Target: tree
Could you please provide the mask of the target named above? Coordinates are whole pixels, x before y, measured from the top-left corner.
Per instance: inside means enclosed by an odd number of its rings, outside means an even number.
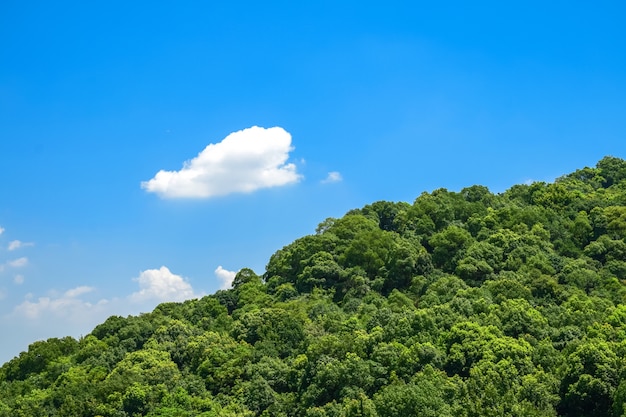
[[[606,342],[599,340],[587,340],[568,356],[566,372],[561,384],[561,402],[559,406],[560,412],[566,416],[591,415],[601,417],[611,416],[614,394],[619,382],[619,364],[617,356]]]
[[[610,156],[606,156],[597,163],[596,168],[599,170],[600,176],[604,178],[603,187],[609,187],[625,179],[626,179],[626,161],[622,160],[622,159]]]
[[[429,245],[433,248],[432,257],[434,264],[447,272],[453,272],[459,259],[462,259],[463,250],[470,246],[473,239],[468,231],[455,225],[451,225],[440,232],[433,235],[428,241]]]
[[[374,397],[374,402],[379,417],[411,416],[416,415],[427,417],[450,417],[460,415],[455,411],[454,403],[458,396],[458,380],[451,380],[442,372],[427,366],[424,370],[416,375],[411,382],[407,383],[398,380],[380,390]]]

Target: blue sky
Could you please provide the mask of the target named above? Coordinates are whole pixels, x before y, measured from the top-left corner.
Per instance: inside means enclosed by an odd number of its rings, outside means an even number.
[[[39,338],[84,335],[107,317],[150,311],[157,303],[213,293],[238,269],[249,266],[261,274],[270,254],[297,238],[313,232],[317,223],[376,200],[413,201],[421,192],[443,187],[453,190],[480,183],[498,193],[519,182],[553,179],[583,166],[592,166],[606,154],[626,158],[626,5],[617,1],[496,2],[323,1],[315,2],[133,2],[5,1],[0,6],[0,333],[0,363],[11,358]]]

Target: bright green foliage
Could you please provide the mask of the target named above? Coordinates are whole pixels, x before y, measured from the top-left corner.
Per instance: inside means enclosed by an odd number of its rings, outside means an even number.
[[[273,416],[281,417],[496,416],[572,417],[577,416],[623,417],[626,410],[626,161],[607,156],[593,168],[583,168],[549,183],[514,186],[498,196],[479,185],[454,192],[443,189],[421,194],[412,204],[380,201],[321,222],[314,234],[300,238],[271,256],[263,276],[245,267],[236,275],[232,288],[194,301],[161,304],[151,313],[133,317],[111,317],[79,341],[70,338],[42,340],[0,368],[0,416],[164,417]]]

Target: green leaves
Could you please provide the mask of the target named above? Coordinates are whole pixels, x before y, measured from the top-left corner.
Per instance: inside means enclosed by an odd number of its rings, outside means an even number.
[[[588,340],[577,348],[568,358],[566,372],[561,384],[561,401],[559,408],[565,416],[592,415],[602,417],[611,415],[611,407],[614,395],[619,382],[618,372],[619,368],[618,358],[609,345],[601,340]]]

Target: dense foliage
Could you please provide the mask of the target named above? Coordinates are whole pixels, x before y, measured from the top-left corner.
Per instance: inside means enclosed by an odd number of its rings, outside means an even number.
[[[66,338],[37,342],[0,369],[0,416],[170,416],[414,416],[626,416],[626,286],[626,161],[607,156],[593,168],[584,168],[550,183],[519,184],[496,196],[480,185],[453,192],[442,189],[420,195],[413,204],[378,202],[321,223],[315,234],[299,239],[273,254],[262,277],[247,268],[238,273],[232,288],[198,300],[162,304],[150,313],[135,317],[111,317],[81,340]]]

